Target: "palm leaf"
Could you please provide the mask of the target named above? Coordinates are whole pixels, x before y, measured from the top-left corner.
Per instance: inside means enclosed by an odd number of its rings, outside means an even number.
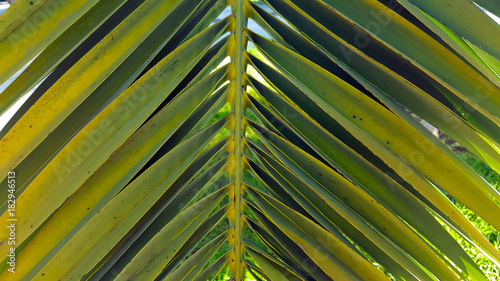
[[[1,221],[15,223],[15,233],[4,227],[0,230],[1,280],[219,280],[226,277],[236,280],[499,280],[483,266],[500,267],[500,252],[487,233],[478,229],[457,207],[465,205],[497,234],[500,229],[500,192],[447,145],[435,137],[419,120],[423,119],[446,134],[494,170],[500,173],[500,86],[498,42],[500,28],[481,8],[499,13],[492,1],[467,2],[412,0],[387,1],[289,0],[215,0],[135,1],[109,0],[91,1],[17,1],[0,16],[0,83],[8,81],[0,97],[0,113],[6,113],[21,100],[25,101],[0,132]],[[464,244],[485,256],[482,264],[464,248]],[[461,20],[466,14],[473,23]],[[15,262],[8,256],[14,250]]]

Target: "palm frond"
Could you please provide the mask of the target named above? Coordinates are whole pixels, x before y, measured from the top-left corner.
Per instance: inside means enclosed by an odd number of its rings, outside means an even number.
[[[456,207],[465,205],[498,235],[500,228],[500,194],[497,187],[469,166],[458,153],[428,130],[421,119],[443,133],[496,172],[500,172],[500,26],[484,12],[499,13],[494,1],[360,0],[264,0],[174,0],[18,1],[0,15],[0,81],[5,89],[0,94],[0,113],[5,115],[22,100],[22,104],[0,132],[1,221],[15,223],[15,232],[4,226],[0,232],[0,280],[219,280],[225,277],[242,280],[500,280],[500,244],[494,243]],[[479,252],[498,273],[488,271],[464,248],[465,243]]]

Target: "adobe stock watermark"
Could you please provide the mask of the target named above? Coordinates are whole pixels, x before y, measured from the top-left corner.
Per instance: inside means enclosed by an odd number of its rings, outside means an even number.
[[[15,274],[16,266],[16,230],[16,225],[17,221],[16,214],[16,199],[15,195],[16,185],[16,175],[14,171],[9,171],[7,177],[7,192],[8,190],[7,207],[8,207],[7,212],[8,216],[7,221],[7,227],[9,235],[8,239],[9,251],[7,255],[7,259],[8,271]]]
[[[62,6],[69,2],[69,0],[59,0],[55,1],[50,1],[41,6],[38,10],[34,12],[32,16],[27,19],[19,29],[15,32],[11,33],[11,36],[8,37],[9,43],[14,47],[20,42],[32,39],[37,33],[37,32],[60,8]],[[13,52],[19,52],[18,48],[13,48]]]

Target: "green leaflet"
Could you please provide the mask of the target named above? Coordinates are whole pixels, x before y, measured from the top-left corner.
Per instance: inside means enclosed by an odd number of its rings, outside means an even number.
[[[110,248],[143,216],[160,197],[164,192],[164,188],[170,186],[180,174],[196,156],[194,153],[199,152],[208,142],[209,137],[215,135],[225,122],[219,122],[188,139],[179,147],[165,156],[150,169],[148,174],[144,174],[136,180],[117,196],[113,198],[110,202],[75,235],[37,275],[36,279],[45,276],[76,276],[80,278],[99,261]],[[68,259],[67,255],[74,255],[74,247],[82,245],[86,248],[78,252],[84,263],[76,259]],[[162,168],[175,158],[179,165],[166,170]],[[53,268],[53,264],[66,265],[63,270]],[[100,235],[96,235],[96,229],[105,229],[112,230],[112,232],[102,231]],[[199,151],[191,151],[189,147],[197,147]],[[144,190],[143,186],[147,186],[148,190]]]
[[[255,36],[254,40],[272,59],[277,60],[280,66],[291,81],[305,94],[336,120],[358,139],[363,141],[371,138],[386,150],[402,157],[408,163],[417,168],[428,177],[446,189],[449,193],[466,202],[471,194],[460,188],[464,182],[470,182],[469,188],[476,186],[478,191],[475,195],[483,197],[482,203],[478,200],[475,208],[472,201],[466,203],[492,225],[500,223],[489,210],[500,210],[491,198],[500,198],[500,194],[448,150],[444,149],[442,145],[433,139],[425,138],[391,112],[381,105],[324,70],[295,54],[261,37]],[[442,178],[444,173],[453,174],[453,178]],[[428,156],[433,161],[426,161]],[[417,152],[419,157],[414,157]],[[450,183],[455,180],[455,184]],[[488,204],[487,208],[484,204]]]
[[[171,274],[168,275],[165,280],[171,281],[184,280],[194,280],[197,275],[199,274],[203,267],[208,261],[216,252],[224,242],[227,237],[227,233],[225,233],[214,239],[193,255],[184,263]]]
[[[70,6],[68,0],[50,0],[46,1],[39,1],[29,2],[29,5],[35,7],[29,7],[28,3],[16,4],[13,10],[1,15],[1,18],[6,18],[5,24],[9,26],[0,26],[3,34],[0,34],[0,61],[2,61],[2,68],[0,71],[0,83],[3,83],[36,56],[40,52],[52,41],[75,22],[79,18],[93,6],[98,2],[97,0],[85,1],[84,0],[72,1]]]
[[[30,186],[32,187],[20,197],[26,198],[23,202],[28,205],[33,204],[32,212],[44,205],[49,207],[42,212],[39,211],[32,215],[28,210],[21,208],[18,214],[19,218],[26,216],[30,219],[23,219],[24,223],[20,226],[20,230],[27,229],[24,233],[20,231],[19,240],[23,239],[22,235],[27,235],[32,224],[38,225],[82,183],[105,161],[113,151],[117,148],[140,126],[156,107],[159,101],[163,100],[189,70],[185,65],[193,65],[203,52],[204,43],[199,44],[198,40],[211,42],[217,33],[221,33],[226,24],[221,21],[219,25],[215,25],[206,32],[186,43],[184,48],[180,48],[170,56],[164,59],[152,74],[143,77],[103,111],[83,130],[59,153]],[[66,181],[72,184],[73,189],[56,190],[65,186]],[[70,173],[76,167],[88,171],[85,173]],[[173,74],[166,77],[161,75],[169,69],[173,70]],[[184,55],[186,59],[185,64],[175,64]],[[49,197],[52,191],[56,195],[49,200],[42,199]],[[42,188],[49,182],[54,183],[49,187]],[[76,163],[72,162],[76,156]],[[75,149],[80,148],[80,152]]]
[[[116,1],[99,2],[94,6],[74,24],[49,45],[42,53],[37,56],[34,60],[4,92],[0,96],[0,114],[4,112],[23,95],[34,86],[56,66],[90,34],[94,32],[106,19],[111,14],[126,2],[122,0],[114,0]]]
[[[458,34],[487,52],[499,59],[500,59],[500,52],[498,48],[500,44],[500,39],[496,34],[500,33],[500,26],[492,19],[471,2],[463,0],[454,1],[446,0],[437,2],[424,0],[410,0],[410,2],[426,13],[433,17]],[[467,21],[462,20],[467,16]],[[438,9],[441,12],[437,13]]]
[[[258,205],[270,219],[279,225],[281,229],[303,249],[316,262],[331,276],[335,276],[342,280],[351,280],[366,279],[370,276],[379,280],[385,280],[384,276],[376,269],[366,265],[366,260],[360,256],[349,251],[352,250],[336,240],[325,231],[298,214],[288,209],[283,205],[270,198],[264,198],[262,195],[251,190],[249,192]],[[352,257],[347,259],[345,255]]]

